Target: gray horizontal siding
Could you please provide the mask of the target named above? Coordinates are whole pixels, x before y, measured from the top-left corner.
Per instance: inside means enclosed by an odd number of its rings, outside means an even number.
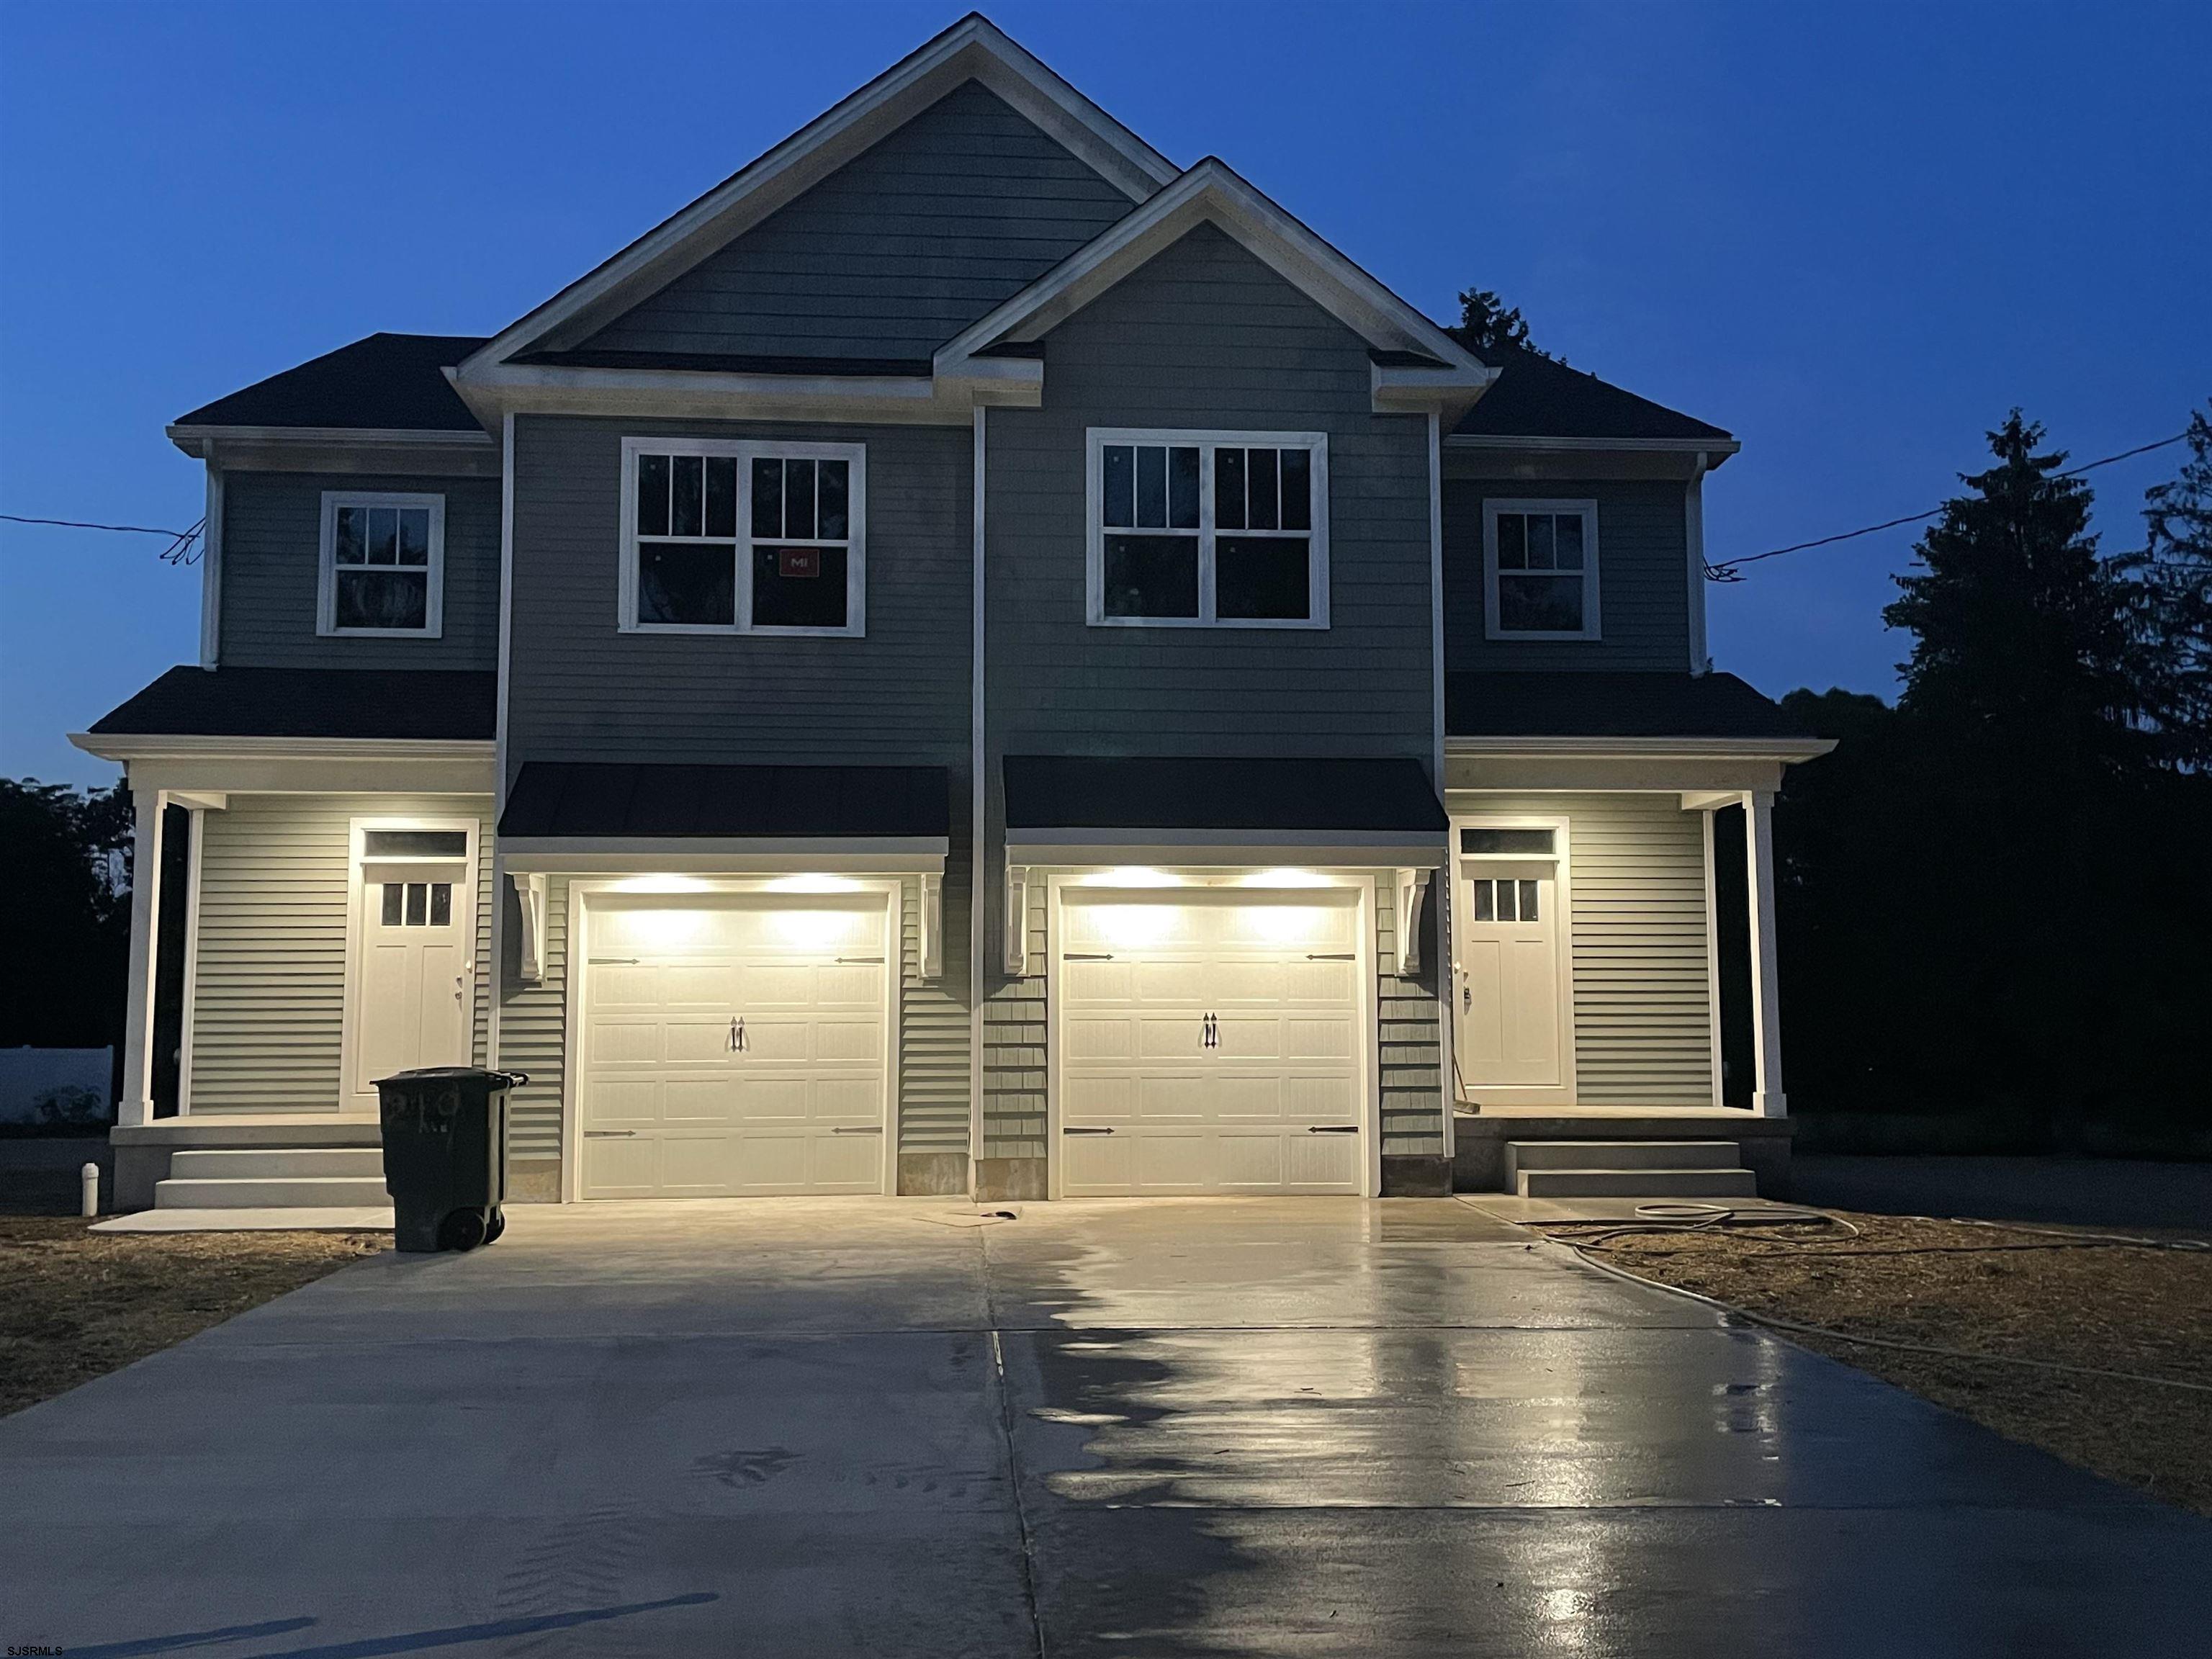
[[[1132,210],[1129,198],[981,84],[969,81],[586,341],[590,349],[805,356],[922,358]]]
[[[228,665],[302,667],[489,669],[496,667],[501,485],[495,480],[374,475],[328,475],[234,471],[223,476],[220,662]],[[322,495],[327,490],[442,494],[446,501],[442,634],[435,641],[319,637],[317,629]]]
[[[479,817],[481,845],[489,844],[489,800],[467,797],[233,795],[227,810],[203,811],[191,1061],[191,1110],[193,1114],[337,1112],[341,1108],[351,819],[364,817]],[[483,1055],[489,1006],[490,860],[479,856],[474,1057]]]
[[[1371,413],[1370,364],[1364,343],[1219,231],[1203,225],[1046,337],[1045,407],[989,414],[987,619],[992,741],[995,751],[1428,756],[1431,742],[1431,582],[1425,427],[1419,418]],[[1085,429],[1094,426],[1325,431],[1329,435],[1331,627],[1315,631],[1105,629],[1085,625]]]
[[[1437,1154],[1443,1151],[1443,1080],[1439,1007],[1432,984],[1402,971],[1402,950],[1396,929],[1395,878],[1379,874],[1373,878],[1375,890],[1377,1034],[1382,1152],[1389,1156]]]
[[[1518,482],[1448,479],[1443,488],[1446,658],[1449,670],[1656,670],[1686,672],[1690,665],[1686,489],[1680,482]],[[1488,499],[1593,500],[1597,503],[1601,639],[1584,641],[1491,641],[1486,638],[1483,523],[1484,502]]]
[[[564,1082],[569,894],[567,877],[549,877],[539,984],[524,985],[514,976],[520,948],[520,909],[511,885],[501,896],[507,908],[507,960],[503,967],[498,1062],[502,1068],[527,1073],[530,1081],[510,1096],[510,1154],[517,1162],[558,1159],[561,1156]]]
[[[962,765],[969,754],[972,568],[970,434],[965,428],[662,422],[527,416],[515,422],[516,486],[508,728],[510,766],[532,760],[843,761]],[[625,634],[618,630],[622,437],[658,434],[706,437],[761,436],[864,443],[867,449],[866,638]]]
[[[1577,1093],[1584,1105],[1705,1107],[1713,1105],[1713,1064],[1703,834],[1700,814],[1681,810],[1674,796],[1664,794],[1515,794],[1454,791],[1448,799],[1452,811],[1565,815],[1569,820]]]

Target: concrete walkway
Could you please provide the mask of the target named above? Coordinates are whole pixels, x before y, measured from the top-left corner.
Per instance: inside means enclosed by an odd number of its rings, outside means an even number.
[[[515,1208],[507,1239],[471,1256],[379,1256],[0,1425],[0,1474],[16,1525],[0,1565],[4,1639],[88,1656],[359,1659],[375,1655],[2172,1655],[2202,1652],[2212,1524],[2138,1499],[1840,1366],[1594,1272],[1455,1201],[1213,1201],[1026,1206],[1019,1220],[977,1227],[947,1204],[872,1200]]]

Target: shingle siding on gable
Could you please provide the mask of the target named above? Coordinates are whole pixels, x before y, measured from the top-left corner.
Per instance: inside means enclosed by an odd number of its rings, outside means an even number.
[[[1201,226],[1047,337],[1045,407],[990,412],[987,641],[993,739],[1000,752],[1430,756],[1432,743],[1426,436],[1421,418],[1371,413],[1369,356],[1359,339],[1222,233]],[[1329,437],[1331,624],[1328,630],[1091,628],[1085,624],[1085,429],[1095,426],[1326,431]]]
[[[1676,482],[1446,480],[1443,493],[1446,656],[1448,670],[1688,670],[1688,580],[1685,485]],[[1485,501],[1490,499],[1595,500],[1598,504],[1601,640],[1587,641],[1530,641],[1486,639],[1483,523]]]
[[[1130,199],[981,84],[970,81],[584,343],[587,349],[721,354],[921,358],[1130,211]]]
[[[224,475],[220,659],[222,665],[282,667],[494,669],[497,654],[501,486],[493,479],[248,472]],[[326,490],[442,494],[447,498],[442,634],[438,640],[325,637],[317,633],[322,494]]]

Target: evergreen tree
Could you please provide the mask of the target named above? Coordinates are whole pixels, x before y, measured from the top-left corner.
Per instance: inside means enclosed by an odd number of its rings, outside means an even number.
[[[1458,295],[1462,314],[1460,321],[1444,331],[1462,345],[1487,361],[1516,350],[1549,358],[1552,355],[1534,346],[1526,321],[1518,307],[1507,307],[1501,296],[1492,290],[1471,289]]]
[[[2188,455],[2175,479],[2152,488],[2146,495],[2147,544],[2116,562],[2136,588],[2131,622],[2151,669],[2142,689],[2142,718],[2169,765],[2202,771],[2212,769],[2212,404],[2193,414],[2187,434]]]

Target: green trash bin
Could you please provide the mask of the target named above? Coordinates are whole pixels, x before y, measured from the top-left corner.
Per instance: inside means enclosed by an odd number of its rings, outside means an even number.
[[[434,1067],[410,1070],[378,1080],[386,1186],[394,1202],[396,1248],[403,1251],[466,1250],[497,1239],[504,1229],[509,1090],[528,1081],[526,1074],[471,1067]]]

